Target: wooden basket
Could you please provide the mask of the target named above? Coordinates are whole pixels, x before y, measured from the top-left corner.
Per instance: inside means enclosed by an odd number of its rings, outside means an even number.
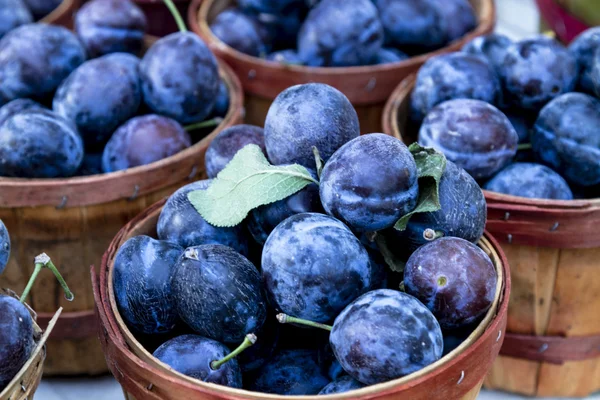
[[[153,357],[140,344],[126,327],[117,310],[113,291],[112,278],[114,258],[120,246],[130,237],[142,234],[156,236],[156,225],[164,200],[146,210],[123,228],[114,239],[104,256],[98,277],[92,266],[92,279],[100,323],[100,337],[110,370],[122,386],[127,399],[179,400],[214,399],[284,399],[288,397],[251,392],[202,382],[180,374]],[[510,281],[508,266],[502,252],[494,239],[488,233],[479,244],[490,256],[498,272],[497,292],[493,305],[480,325],[461,346],[437,362],[412,375],[347,394],[331,396],[332,399],[394,399],[400,397],[413,400],[435,399],[454,400],[473,400],[477,397],[486,374],[498,353],[504,337]],[[314,398],[314,396],[299,396],[294,398],[301,399]]]
[[[147,19],[147,34],[157,37],[162,37],[178,31],[178,28],[175,20],[162,0],[133,0],[143,11]],[[187,15],[190,0],[173,0],[177,8],[182,16]]]
[[[43,18],[39,22],[45,23],[64,26],[68,28],[72,28],[74,23],[74,15],[79,8],[81,1],[79,0],[63,0],[59,6],[49,14]]]
[[[600,389],[600,269],[600,199],[571,201],[537,200],[484,191],[488,208],[487,230],[500,240],[509,262],[514,286],[509,308],[506,340],[500,354],[486,382],[486,387],[535,396],[586,396]],[[409,98],[415,83],[414,74],[398,86],[387,103],[382,121],[385,131],[409,143],[416,141],[416,130],[407,125]]]
[[[9,384],[0,393],[0,400],[25,400],[32,399],[35,392],[40,383],[44,366],[44,361],[46,357],[46,342],[62,311],[62,307],[58,309],[51,320],[50,320],[45,332],[36,324],[36,313],[25,303],[32,316],[33,322],[35,346],[29,359]],[[14,297],[18,299],[18,297],[13,291],[6,289],[0,289],[0,293]]]
[[[108,371],[97,338],[97,331],[92,291],[86,266],[99,263],[109,243],[123,225],[151,204],[167,196],[180,187],[204,175],[204,155],[211,140],[224,129],[243,121],[243,94],[240,83],[229,67],[219,61],[221,76],[230,89],[230,108],[222,123],[209,135],[191,147],[169,158],[147,165],[107,174],[63,179],[28,179],[0,178],[0,216],[11,234],[13,256],[0,280],[0,284],[21,291],[25,286],[34,265],[28,254],[49,253],[76,295],[74,303],[66,301],[58,284],[52,276],[39,277],[30,303],[38,312],[38,321],[43,328],[52,316],[50,312],[61,306],[65,309],[50,339],[45,372],[49,375],[98,374]]]
[[[286,66],[246,55],[228,46],[213,35],[209,27],[210,22],[222,11],[235,2],[231,0],[193,0],[189,8],[188,23],[190,29],[199,34],[211,46],[212,50],[231,66],[240,78],[246,94],[247,122],[253,124],[262,126],[271,103],[279,93],[290,86],[312,82],[324,83],[335,87],[344,93],[356,108],[360,121],[362,133],[381,132],[381,115],[385,102],[397,84],[405,77],[416,70],[431,56],[460,49],[466,42],[477,36],[491,32],[495,23],[495,6],[493,0],[471,0],[478,16],[479,24],[476,29],[457,41],[442,49],[397,63],[372,66],[337,68],[320,68],[300,66]]]

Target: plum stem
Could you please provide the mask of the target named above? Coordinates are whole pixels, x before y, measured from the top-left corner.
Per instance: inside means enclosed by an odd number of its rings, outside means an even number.
[[[444,232],[434,230],[430,228],[428,228],[424,230],[423,234],[423,238],[428,241],[432,241],[436,239],[440,238],[444,236]]]
[[[215,118],[197,123],[185,126],[184,129],[189,132],[194,130],[203,128],[212,127],[219,125],[223,120],[223,118],[219,117],[215,117]]]
[[[532,149],[532,144],[530,143],[522,143],[524,144],[519,144],[517,148],[517,151],[520,151]]]
[[[65,298],[69,301],[74,301],[74,296],[60,273],[56,267],[52,262],[49,256],[43,253],[35,257],[35,267],[31,277],[30,278],[27,285],[20,298],[20,302],[24,303],[30,292],[33,286],[38,275],[43,268],[47,268],[51,270],[55,276],[65,293]]]
[[[188,31],[184,21],[176,7],[172,1],[173,0],[163,0],[165,4],[173,16],[175,20],[180,32],[184,33]]]
[[[279,323],[284,324],[288,323],[297,324],[308,326],[325,330],[330,331],[332,330],[332,326],[303,319],[294,317],[288,315],[283,313],[279,313],[276,317]]]
[[[216,361],[212,361],[210,364],[210,368],[213,370],[217,370],[225,363],[229,361],[240,354],[246,349],[250,347],[256,343],[257,339],[256,335],[251,333],[246,336],[242,344],[239,346],[229,354],[220,360]]]

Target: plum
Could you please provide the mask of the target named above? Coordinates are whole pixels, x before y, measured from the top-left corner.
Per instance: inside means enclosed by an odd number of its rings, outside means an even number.
[[[365,387],[365,385],[351,377],[346,375],[330,383],[322,389],[319,393],[319,395],[323,395],[346,392],[358,389]]]
[[[600,101],[588,95],[580,93],[569,93],[561,96],[548,103],[541,111],[535,124],[531,139],[534,153],[541,162],[549,166],[570,182],[586,187],[600,184],[600,134],[597,129],[600,124]]]
[[[33,18],[30,11],[22,0],[0,0],[0,38],[13,29],[19,26],[33,22]]]
[[[423,146],[435,148],[445,154],[447,158],[463,168],[476,179],[482,179],[489,178],[509,163],[517,152],[518,136],[514,128],[508,119],[502,112],[492,105],[479,100],[463,99],[458,99],[445,102],[433,108],[426,117],[420,129],[418,142]]]
[[[393,48],[381,48],[375,55],[371,63],[374,64],[380,64],[393,63],[403,61],[409,58],[409,56],[401,51],[397,49]]]
[[[248,55],[255,57],[263,56],[269,51],[269,47],[266,41],[267,39],[264,29],[257,20],[237,9],[228,9],[219,13],[210,26],[213,35],[232,48]]]
[[[35,110],[42,110],[47,109],[39,103],[29,99],[16,99],[7,103],[0,108],[0,127],[10,116],[14,115],[23,111],[34,109]]]
[[[102,159],[102,168],[104,172],[112,172],[152,163],[174,155],[190,147],[192,142],[190,136],[176,120],[154,114],[150,114],[130,119],[113,133],[104,149]]]
[[[230,102],[229,89],[226,83],[221,79],[219,86],[217,97],[216,96],[214,107],[212,111],[212,116],[217,117],[225,117],[229,110]]]
[[[65,28],[41,23],[23,25],[6,34],[0,41],[0,80],[2,84],[0,88],[0,106],[14,99],[28,97],[38,99],[42,99],[53,93],[62,81],[76,68],[86,60],[85,50],[75,35]]]
[[[368,254],[360,242],[346,226],[339,221],[329,216],[315,213],[302,213],[291,216],[279,224],[269,236],[264,246],[262,256],[262,273],[264,285],[272,306],[279,311],[284,312],[293,316],[319,322],[330,322],[344,307],[367,290],[371,284],[372,269]]]
[[[274,315],[268,314],[264,323],[256,333],[257,340],[253,345],[237,356],[237,361],[240,367],[241,371],[245,373],[259,369],[265,365],[268,362],[275,351],[279,340],[280,332],[280,324],[278,324]]]
[[[173,242],[185,248],[205,244],[222,244],[233,248],[244,255],[248,255],[248,242],[242,226],[232,227],[216,227],[206,222],[189,201],[188,194],[193,191],[200,190],[207,190],[212,180],[201,180],[182,187],[169,197],[159,217],[157,228],[158,237],[162,240]]]
[[[225,168],[228,163],[232,160],[236,153],[248,144],[257,144],[266,153],[264,141],[264,131],[261,127],[250,125],[242,124],[233,126],[222,131],[216,136],[210,144],[206,152],[205,161],[207,174],[209,178],[215,178],[219,172]]]
[[[593,93],[596,97],[600,97],[600,50],[596,50],[594,55],[592,67],[590,72],[590,76],[592,81]]]
[[[138,73],[132,73],[131,69],[120,62],[102,57],[85,62],[74,71],[68,77],[58,88],[53,100],[53,110],[59,115],[74,122],[84,141],[86,149],[100,150],[108,140],[117,127],[134,116],[137,112],[141,102],[141,93]]]
[[[331,381],[335,381],[342,377],[347,375],[341,366],[338,360],[336,359],[328,339],[325,343],[318,349],[317,358],[318,363],[322,370],[324,375],[328,377]],[[289,325],[292,326],[295,330],[295,326]],[[322,330],[317,332],[323,332]]]
[[[189,124],[202,121],[211,114],[219,91],[220,80],[216,59],[202,39],[194,33],[188,32],[183,33],[177,32],[164,37],[155,42],[145,54],[140,64],[140,73],[144,100],[147,106],[154,112],[174,119],[183,124]]]
[[[196,335],[189,334],[176,337],[164,343],[154,351],[153,356],[168,365],[175,370],[190,377],[206,382],[237,388],[242,388],[242,374],[238,362],[234,359],[228,361],[217,369],[213,369],[211,365],[212,361],[217,361],[227,356],[230,352],[229,348],[218,341]]]
[[[316,351],[295,349],[293,350],[284,350],[279,352],[260,370],[256,379],[250,385],[250,389],[257,392],[270,393],[282,395],[315,395],[319,393],[321,389],[329,383],[329,379],[323,375],[316,361]]]
[[[511,44],[506,50],[506,55],[498,67],[498,72],[505,91],[504,101],[508,104],[520,109],[538,111],[551,100],[574,89],[578,76],[577,62],[573,56],[556,40],[543,36],[521,41]]]
[[[7,229],[5,225],[1,219],[0,222],[0,276],[7,265],[10,255],[11,246],[10,237]]]
[[[508,110],[504,112],[507,118],[508,118],[516,132],[519,138],[519,143],[528,143],[530,140],[530,131],[532,128],[535,121],[535,117],[531,119],[531,115],[521,112],[513,110]]]
[[[147,334],[162,334],[173,330],[177,321],[177,314],[173,292],[170,286],[170,280],[175,264],[183,252],[183,248],[173,243],[153,239],[147,236],[142,235],[130,238],[120,247],[115,258],[113,281],[115,297],[120,314],[130,328],[136,332]]]
[[[432,108],[439,104],[448,100],[463,98],[481,100],[495,105],[500,98],[501,92],[499,80],[491,64],[480,57],[460,52],[456,52],[432,57],[418,70],[415,86],[410,99],[410,107],[411,119],[418,122],[422,121]]]
[[[371,284],[368,291],[377,289],[386,288],[388,283],[388,267],[383,257],[379,251],[367,248],[371,264],[372,271],[371,280]]]
[[[240,343],[247,334],[255,332],[263,325],[266,317],[266,303],[263,297],[259,272],[251,262],[231,248],[223,245],[201,245],[187,248],[184,254],[175,265],[171,280],[171,286],[180,318],[185,322],[197,333],[209,338],[225,343]]]
[[[265,144],[269,160],[276,165],[297,163],[309,168],[315,169],[314,145],[319,151],[321,157],[325,162],[339,148],[347,142],[359,136],[360,132],[357,113],[350,102],[343,93],[328,85],[316,83],[291,86],[278,95],[270,107],[265,122]]]
[[[513,163],[502,170],[483,186],[487,190],[522,197],[544,199],[573,200],[573,194],[567,182],[558,174],[548,167],[539,164],[529,163]]]
[[[239,0],[238,3],[241,8],[248,11],[256,11],[261,13],[276,14],[282,14],[285,10],[291,6],[297,6],[305,4],[304,0]]]
[[[124,52],[136,54],[141,51],[144,41],[144,37],[147,25],[145,14],[135,3],[129,0],[92,0],[83,5],[75,17],[75,30],[86,50],[89,57],[93,58],[116,52]]]
[[[322,0],[310,11],[298,34],[298,51],[301,59],[309,66],[355,66],[368,64],[382,47],[384,38],[384,31],[376,8],[370,0],[348,0],[341,2],[337,0]]]
[[[61,4],[63,0],[23,0],[23,2],[31,12],[35,20],[39,20],[50,14],[53,11]]]
[[[600,47],[600,27],[593,27],[583,32],[573,40],[569,46],[568,50],[576,59],[580,68],[580,73],[577,84],[579,90],[592,94],[594,93],[594,86],[592,78],[592,71],[593,67],[596,63],[594,57],[596,52]]]
[[[482,56],[490,62],[492,66],[497,68],[503,61],[508,47],[513,43],[511,39],[504,35],[499,33],[492,33],[490,34],[476,37],[463,46],[462,51],[474,55]]]
[[[440,21],[445,42],[451,42],[462,37],[468,32],[473,30],[477,25],[477,18],[475,14],[475,11],[469,0],[437,0],[435,3],[437,13],[441,16]]]
[[[443,338],[440,326],[431,312],[415,298],[405,293],[388,289],[379,289],[364,294],[345,308],[336,318],[331,331],[330,342],[334,353],[344,369],[351,377],[366,385],[370,385],[387,381],[404,376],[428,366],[440,358],[443,350]]]
[[[264,30],[267,43],[271,45],[272,49],[296,48],[297,44],[297,39],[299,32],[309,10],[309,8],[301,1],[292,3],[287,6],[280,12],[274,13],[257,12],[252,13],[259,22]]]
[[[415,209],[419,193],[416,164],[412,155],[404,144],[400,140],[384,134],[367,134],[352,140],[336,151],[326,164],[321,175],[320,194],[325,211],[361,233],[380,230],[393,226],[402,216]]]
[[[141,61],[138,57],[132,54],[127,53],[123,52],[117,52],[104,55],[102,59],[115,63],[119,64],[127,69],[133,79],[139,81],[139,65]]]
[[[495,297],[497,278],[496,270],[490,259],[485,252],[472,243],[460,238],[447,237],[436,240],[419,248],[409,259],[404,270],[404,282],[407,293],[414,296],[426,306],[434,315],[442,328],[446,329],[459,328],[473,322],[485,314],[492,304]]]
[[[76,175],[79,176],[85,176],[101,174],[103,173],[102,168],[102,153],[85,153],[83,159],[82,163]]]
[[[35,345],[33,337],[33,325],[31,315],[25,306],[14,298],[6,295],[0,295],[0,333],[0,392],[6,387],[28,360]]]
[[[276,62],[283,64],[290,65],[303,65],[303,61],[300,57],[297,51],[292,49],[283,50],[274,52],[267,55],[266,60]]]
[[[49,111],[43,110],[27,110],[14,115],[4,122],[0,127],[0,176],[9,177],[34,178],[45,178],[66,177],[73,176],[82,162],[84,153],[82,139],[70,122]]]

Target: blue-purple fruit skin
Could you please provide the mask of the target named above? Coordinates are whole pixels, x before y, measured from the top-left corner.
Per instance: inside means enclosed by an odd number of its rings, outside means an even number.
[[[202,39],[194,33],[189,32],[183,33],[177,32],[164,37],[155,42],[145,54],[140,64],[140,73],[144,100],[147,106],[156,113],[172,118],[183,124],[190,124],[202,121],[211,114],[219,91],[220,80],[216,59]]]
[[[480,57],[460,52],[431,57],[421,68],[417,74],[415,87],[411,95],[410,104],[411,119],[421,122],[432,108],[445,101],[455,99],[477,99],[493,104],[497,103],[501,96],[501,90],[498,78],[491,64]]]
[[[600,124],[600,101],[588,95],[580,93],[568,93],[557,98],[545,106],[540,113],[534,127],[531,139],[534,153],[539,161],[549,166],[568,181],[586,187],[593,186],[600,183],[600,135],[597,129]]]
[[[593,89],[593,93],[596,97],[600,97],[600,49],[597,49],[594,54],[593,63],[590,73]]]
[[[297,44],[297,39],[299,32],[309,10],[306,4],[301,0],[290,5],[278,13],[264,13],[250,10],[249,14],[253,15],[260,23],[266,34],[265,39],[266,43],[268,43],[271,50],[275,49],[296,48]]]
[[[295,349],[297,350],[283,350],[278,352],[259,372],[257,377],[254,382],[250,384],[250,389],[257,392],[270,393],[282,395],[315,395],[331,381],[324,375],[316,362],[316,356],[315,351]]]
[[[163,334],[173,330],[177,321],[177,314],[173,292],[170,286],[170,280],[175,264],[183,253],[184,249],[175,244],[164,241],[156,240],[148,236],[140,235],[128,239],[119,249],[115,259],[113,281],[115,296],[119,311],[128,326],[136,332],[147,334]]]
[[[4,295],[0,295],[0,333],[0,391],[2,391],[15,376],[28,360],[35,345],[33,338],[33,327],[31,315],[25,306],[13,297]]]
[[[92,0],[82,6],[75,16],[75,29],[90,58],[94,58],[107,54],[117,52],[124,52],[136,54],[142,50],[147,23],[144,13],[135,3],[129,0]]]
[[[360,242],[346,226],[339,221],[329,216],[315,213],[300,213],[292,216],[280,223],[269,236],[263,249],[262,258],[262,273],[264,286],[272,306],[278,311],[296,317],[324,323],[332,321],[343,308],[356,298],[367,291],[371,284],[371,266],[368,254]]]
[[[34,109],[37,110],[42,110],[47,109],[40,104],[30,99],[21,98],[23,99],[16,99],[9,102],[0,108],[0,126],[9,118],[14,115],[23,111]]]
[[[103,173],[102,168],[102,153],[85,153],[83,159],[82,164],[77,172],[76,176],[85,176],[101,174]]]
[[[502,170],[484,185],[484,189],[495,192],[517,196],[530,198],[564,200],[573,200],[573,194],[567,182],[558,174],[551,169],[540,164],[528,163],[513,163]]]
[[[230,247],[219,245],[202,245],[188,248],[176,264],[172,275],[171,286],[180,318],[198,334],[228,344],[238,344],[242,342],[246,334],[256,332],[264,323],[267,311],[262,292],[260,273],[250,261]]]
[[[303,61],[296,50],[286,49],[287,50],[282,50],[271,53],[267,55],[266,60],[276,62],[283,64],[294,65],[303,65]]]
[[[0,80],[2,84],[0,88],[0,106],[17,98],[27,98],[41,99],[53,93],[62,81],[86,59],[85,50],[75,35],[64,27],[38,23],[23,25],[11,31],[0,40]]]
[[[511,39],[504,35],[499,33],[493,33],[486,35],[477,37],[467,43],[462,49],[462,51],[474,55],[482,56],[495,67],[499,66],[502,63],[506,53],[507,48],[513,43]]]
[[[56,114],[46,110],[27,110],[12,116],[0,126],[0,176],[9,177],[34,178],[45,178],[68,177],[75,174],[82,162],[84,153],[82,140],[72,124]]]
[[[436,1],[435,4],[437,12],[442,16],[440,20],[445,37],[445,42],[451,42],[462,37],[467,33],[473,30],[477,25],[477,18],[475,14],[475,11],[469,0],[445,0],[443,1]]]
[[[206,190],[212,182],[211,180],[201,180],[182,187],[169,197],[159,217],[157,228],[158,237],[162,240],[173,242],[185,248],[205,244],[222,244],[233,248],[243,255],[248,255],[248,242],[247,235],[242,226],[230,227],[216,227],[208,223],[198,212],[189,201],[188,194],[193,191],[200,190]]]
[[[508,110],[504,112],[511,123],[517,134],[519,138],[519,143],[526,143],[530,142],[530,132],[532,128],[535,121],[535,112],[533,118],[526,113],[520,112],[513,110]]]
[[[215,178],[226,166],[231,161],[238,151],[249,144],[253,144],[257,145],[266,153],[264,141],[264,132],[263,128],[252,125],[241,124],[233,126],[222,131],[216,136],[210,144],[206,152],[205,159],[206,170],[209,178]]]
[[[463,99],[458,99],[445,102],[433,108],[425,118],[419,132],[419,143],[426,147],[432,147],[445,154],[446,158],[454,162],[458,166],[464,169],[476,179],[484,179],[492,176],[509,163],[516,154],[519,138],[514,128],[506,116],[499,110],[491,104],[479,100]]]
[[[426,306],[435,316],[441,327],[445,329],[459,328],[475,321],[487,312],[494,300],[496,291],[497,275],[493,264],[485,252],[472,243],[459,238],[446,237],[437,239],[430,243],[423,246],[411,255],[406,265],[404,273],[404,282],[407,293],[414,296]]]
[[[190,136],[176,120],[159,115],[149,114],[130,119],[118,128],[111,136],[103,151],[102,166],[104,172],[112,172],[152,163],[174,155],[190,147],[192,142]]]
[[[330,337],[331,346],[337,358],[346,372],[355,379],[366,385],[370,385],[387,381],[404,376],[428,366],[440,358],[443,350],[443,339],[440,327],[433,314],[415,298],[405,293],[388,289],[380,289],[366,293],[347,306],[339,315],[334,322]]]
[[[269,160],[276,165],[297,163],[311,169],[315,169],[315,159],[312,147],[317,147],[323,160],[327,161],[336,150],[349,141],[359,136],[360,132],[357,113],[350,102],[343,93],[328,85],[316,83],[310,83],[290,87],[279,94],[269,109],[265,122],[265,144]]]
[[[235,358],[223,364],[217,370],[211,369],[211,362],[220,360],[226,356],[231,352],[228,347],[217,341],[197,335],[182,335],[169,340],[154,351],[153,356],[165,363],[175,370],[183,374],[202,381],[237,388],[242,388],[242,374],[237,361]]]
[[[600,47],[600,27],[593,27],[583,32],[572,41],[569,46],[569,51],[576,59],[579,65],[580,71],[577,87],[580,90],[592,94],[594,93],[594,87],[591,72],[595,63],[595,53]]]
[[[267,53],[269,49],[268,45],[265,41],[265,33],[261,31],[263,28],[259,22],[251,16],[236,9],[228,9],[218,14],[210,26],[212,33],[223,42],[234,49],[251,56],[258,57]]]
[[[236,358],[242,372],[247,372],[254,371],[264,366],[270,359],[276,350],[279,341],[281,324],[278,323],[275,315],[268,313],[265,321],[258,331],[253,332],[257,337],[256,343],[239,354]]]
[[[317,361],[324,375],[328,377],[332,381],[336,381],[341,377],[347,375],[341,366],[338,360],[336,359],[330,344],[328,340],[323,345],[318,348],[317,353]],[[295,325],[291,325],[294,329],[298,329]]]
[[[336,151],[326,164],[321,175],[320,194],[323,206],[327,213],[337,218],[358,232],[371,232],[391,227],[403,216],[415,208],[419,193],[416,164],[412,155],[404,144],[400,140],[384,134],[367,134],[359,137],[349,142]]]
[[[304,0],[239,0],[238,3],[240,7],[246,11],[256,11],[262,13],[276,14],[281,14],[287,8],[291,6],[303,4]]]
[[[1,219],[0,222],[0,276],[7,265],[10,255],[11,245],[9,233],[5,225]]]
[[[23,2],[31,12],[35,20],[39,20],[48,15],[58,7],[62,2],[62,0],[23,0]]]
[[[337,0],[321,0],[309,13],[300,30],[298,37],[298,51],[301,58],[309,66],[355,66],[368,64],[383,45],[384,37],[384,30],[376,8],[370,0],[348,0],[341,2]]]
[[[212,113],[212,116],[217,117],[225,117],[229,110],[230,102],[229,89],[226,83],[222,79],[219,84],[219,88]]]
[[[0,0],[0,38],[13,29],[19,26],[33,22],[33,18],[31,13],[22,0]]]
[[[131,118],[136,114],[141,103],[141,91],[138,73],[133,74],[128,66],[116,61],[103,57],[85,62],[74,71],[68,77],[58,88],[53,100],[53,110],[59,115],[74,122],[88,149],[101,149],[118,126]]]
[[[397,49],[393,48],[381,48],[376,54],[373,60],[372,59],[372,64],[382,64],[393,63],[403,61],[409,58],[409,56],[401,51]]]
[[[365,385],[359,382],[353,378],[346,375],[330,383],[322,389],[319,393],[319,395],[323,395],[339,393],[347,392],[365,387]]]
[[[538,111],[548,102],[564,93],[571,92],[575,87],[578,77],[578,66],[574,56],[556,40],[545,37],[538,37],[514,43],[507,48],[505,57],[498,67],[498,71],[504,88],[504,101],[508,104],[519,109]]]

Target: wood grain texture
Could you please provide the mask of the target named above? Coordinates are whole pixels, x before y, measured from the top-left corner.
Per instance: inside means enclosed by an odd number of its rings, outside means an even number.
[[[513,287],[508,315],[507,332],[512,333],[539,336],[522,342],[523,348],[517,352],[514,339],[506,341],[511,347],[505,351],[513,357],[500,355],[485,382],[486,387],[533,396],[586,396],[600,389],[600,359],[595,351],[586,351],[586,346],[595,346],[596,338],[600,333],[600,237],[600,199],[565,201],[529,199],[484,191],[488,207],[488,218],[486,229],[501,241],[511,268]],[[417,138],[417,130],[407,123],[409,97],[415,83],[415,75],[404,80],[396,89],[386,104],[382,121],[385,132],[412,144]],[[535,361],[542,357],[532,352],[529,346],[537,340],[543,340],[542,350],[549,346],[548,360],[555,362],[562,353],[565,362],[561,365]],[[586,353],[585,360],[571,362],[571,358],[580,358]],[[561,338],[576,338],[571,341],[557,340]],[[545,341],[540,336],[549,336]]]

